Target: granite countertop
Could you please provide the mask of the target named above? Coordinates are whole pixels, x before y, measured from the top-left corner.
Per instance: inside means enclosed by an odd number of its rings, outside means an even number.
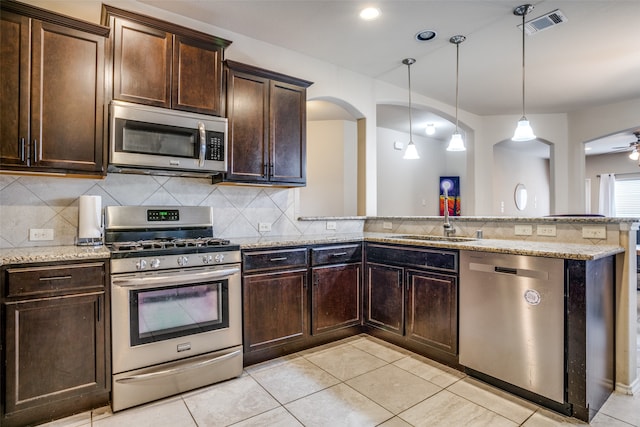
[[[580,260],[593,260],[624,252],[624,247],[616,245],[607,245],[581,244],[511,240],[486,239],[455,241],[433,240],[424,240],[405,238],[389,233],[368,233],[356,233],[248,238],[232,239],[232,243],[240,245],[241,249],[253,249],[323,244],[333,244],[360,241],[399,244],[415,246],[468,250]],[[51,247],[32,247],[0,249],[0,265],[64,261],[73,261],[91,259],[106,259],[110,257],[110,251],[104,246],[93,247],[73,246],[53,246]]]
[[[242,249],[253,249],[291,246],[313,244],[332,244],[353,241],[362,241],[399,244],[428,247],[444,248],[501,253],[581,260],[592,260],[624,252],[624,247],[616,245],[601,245],[564,243],[512,240],[486,239],[455,241],[425,240],[401,238],[399,234],[365,232],[361,233],[308,236],[285,236],[270,238],[255,238],[237,239],[233,241],[240,244]]]
[[[109,250],[103,246],[52,246],[50,247],[26,247],[18,248],[0,249],[0,265],[46,262],[67,261],[75,261],[89,259],[107,259],[111,256]]]

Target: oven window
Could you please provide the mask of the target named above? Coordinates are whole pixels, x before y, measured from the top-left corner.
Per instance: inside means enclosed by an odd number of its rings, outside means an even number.
[[[130,291],[131,337],[131,346],[154,342],[229,327],[228,309],[228,280],[219,281]]]
[[[172,156],[174,157],[195,158],[197,149],[198,133],[197,129],[191,129],[158,124],[145,123],[131,120],[116,119],[116,151],[128,153],[137,153]]]

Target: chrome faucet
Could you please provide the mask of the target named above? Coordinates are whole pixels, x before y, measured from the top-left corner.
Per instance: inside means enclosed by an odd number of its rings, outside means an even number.
[[[449,203],[448,189],[445,185],[443,189],[444,191],[444,222],[443,226],[444,230],[444,235],[448,237],[455,234],[456,230],[450,222],[449,219],[449,211],[448,207]]]

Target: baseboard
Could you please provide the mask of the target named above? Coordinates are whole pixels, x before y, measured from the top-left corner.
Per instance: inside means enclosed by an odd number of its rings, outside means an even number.
[[[618,383],[616,383],[615,390],[618,392],[629,395],[639,395],[640,393],[640,378],[636,378],[630,385]]]

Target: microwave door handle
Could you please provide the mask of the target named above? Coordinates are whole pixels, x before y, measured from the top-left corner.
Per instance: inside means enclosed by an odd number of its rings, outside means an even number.
[[[206,131],[205,126],[203,122],[199,122],[198,127],[200,140],[199,149],[199,159],[198,166],[203,168],[205,163],[206,147]]]

